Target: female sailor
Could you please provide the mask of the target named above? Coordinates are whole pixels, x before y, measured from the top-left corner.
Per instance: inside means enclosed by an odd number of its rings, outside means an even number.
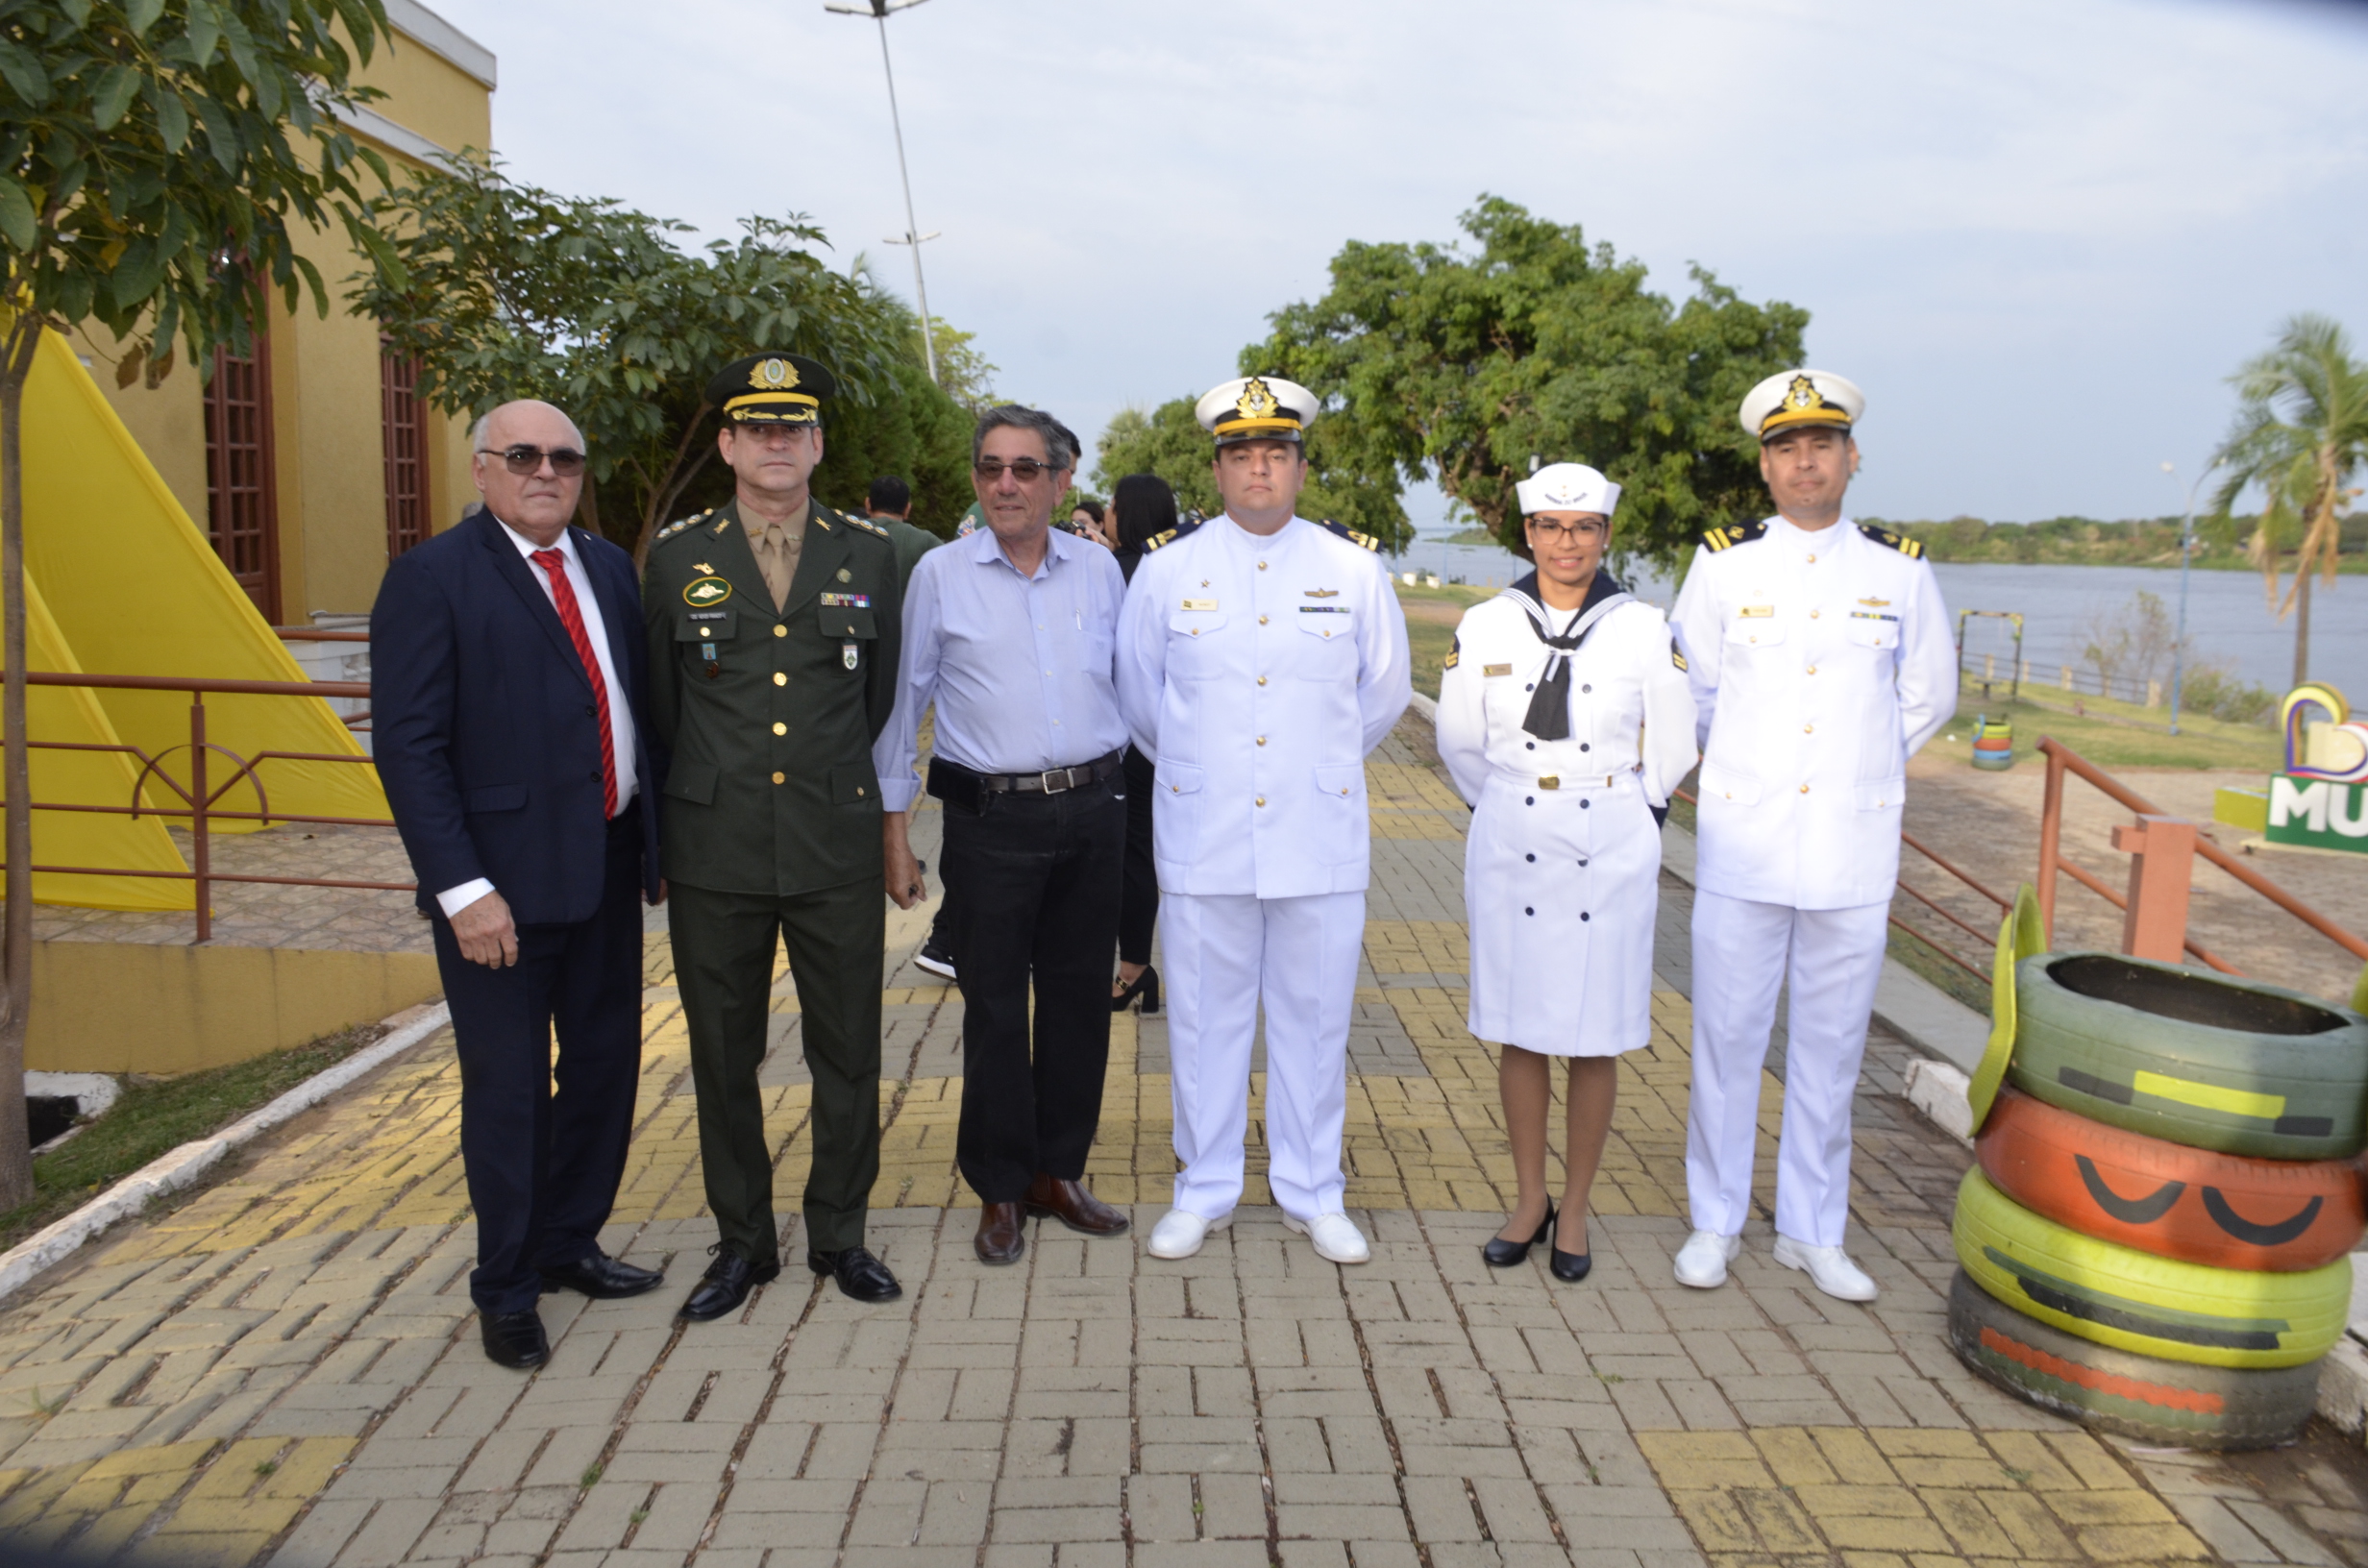
[[[1465,614],[1443,669],[1436,729],[1438,748],[1459,792],[1473,809],[1464,876],[1471,959],[1468,1027],[1482,1041],[1500,1044],[1499,1086],[1518,1183],[1517,1207],[1483,1253],[1491,1266],[1514,1266],[1548,1239],[1553,1275],[1575,1283],[1590,1271],[1587,1199],[1608,1134],[1615,1100],[1616,1056],[1647,1043],[1661,823],[1670,793],[1695,763],[1695,704],[1663,613],[1630,596],[1601,566],[1620,488],[1590,466],[1557,462],[1517,484],[1526,548],[1537,571]],[[1559,1214],[1545,1184],[1551,1057],[1567,1059],[1565,1177]]]

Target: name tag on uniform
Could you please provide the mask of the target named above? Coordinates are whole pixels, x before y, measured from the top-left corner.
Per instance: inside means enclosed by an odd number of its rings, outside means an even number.
[[[1344,606],[1323,605],[1303,605],[1298,607],[1300,613],[1332,614],[1346,614],[1351,612]]]
[[[1484,677],[1509,676],[1512,672],[1512,666],[1508,663],[1483,665]]]
[[[821,605],[825,607],[844,607],[870,608],[869,595],[856,593],[826,593],[819,595]]]
[[[1214,599],[1187,599],[1182,600],[1182,608],[1187,611],[1216,611],[1219,607],[1219,600]]]
[[[1740,618],[1757,618],[1771,617],[1774,613],[1774,605],[1763,604],[1755,604],[1742,606],[1738,613]]]

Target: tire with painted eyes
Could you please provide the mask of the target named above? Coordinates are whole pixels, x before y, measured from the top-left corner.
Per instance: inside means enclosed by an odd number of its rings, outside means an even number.
[[[1960,1185],[1952,1238],[1960,1263],[1984,1290],[2015,1310],[2093,1343],[2182,1362],[2237,1368],[2289,1367],[2317,1360],[2333,1345],[2346,1327],[2353,1275],[2348,1258],[2312,1270],[2276,1273],[2218,1268],[2168,1259],[2082,1235],[2011,1201],[1976,1166]]]
[[[2298,1434],[2315,1409],[2319,1368],[2316,1363],[2272,1369],[2235,1369],[2175,1361],[2097,1345],[2015,1311],[1986,1293],[1961,1268],[1949,1292],[1947,1334],[1956,1355],[1976,1374],[2023,1400],[2086,1425],[2154,1445],[2210,1450],[2238,1450],[2278,1446]]]
[[[2010,1086],[2002,1089],[1975,1141],[1980,1167],[2005,1195],[2023,1207],[2088,1237],[2123,1244],[2161,1257],[2222,1268],[2281,1272],[2307,1271],[2345,1257],[2368,1231],[2359,1161],[2271,1162],[2214,1153],[2128,1132],[2047,1104]]]
[[[2368,1018],[2282,988],[2112,953],[2040,953],[2015,966],[2016,1032],[2007,1081],[2035,1097],[2084,1117],[2190,1147],[2266,1160],[2306,1161],[2349,1158],[2368,1140]]]

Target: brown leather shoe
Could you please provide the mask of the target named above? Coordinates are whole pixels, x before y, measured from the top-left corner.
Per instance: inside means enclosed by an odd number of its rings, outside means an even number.
[[[1001,1265],[1019,1262],[1025,1250],[1024,1218],[1022,1205],[1014,1202],[985,1204],[974,1238],[974,1249],[981,1262],[991,1265]]]
[[[1128,1218],[1094,1196],[1080,1181],[1057,1179],[1041,1173],[1034,1178],[1024,1203],[1028,1213],[1056,1219],[1072,1230],[1091,1237],[1103,1237],[1124,1234],[1131,1226]]]

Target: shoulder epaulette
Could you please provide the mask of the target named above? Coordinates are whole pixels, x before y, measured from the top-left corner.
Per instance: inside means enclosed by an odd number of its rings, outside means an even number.
[[[1739,544],[1754,541],[1763,536],[1766,530],[1766,524],[1763,521],[1754,520],[1736,523],[1709,530],[1703,536],[1703,547],[1713,551],[1719,551]]]
[[[868,532],[881,539],[893,541],[893,536],[883,527],[873,522],[867,517],[861,517],[851,513],[839,513],[838,516],[850,526],[857,529]]]
[[[1924,547],[1920,542],[1862,522],[1857,526],[1861,534],[1870,542],[1897,551],[1911,559],[1920,558],[1924,553]]]
[[[1442,671],[1455,669],[1460,661],[1460,632],[1451,638],[1450,648],[1443,659]]]
[[[710,509],[678,520],[662,528],[654,535],[653,543],[662,542],[700,524],[714,511]]]
[[[1172,528],[1163,531],[1145,540],[1141,548],[1147,553],[1189,535],[1202,526],[1199,522],[1185,522]]]
[[[1318,525],[1327,531],[1366,551],[1379,552],[1380,541],[1373,536],[1355,531],[1335,521],[1327,519]]]

